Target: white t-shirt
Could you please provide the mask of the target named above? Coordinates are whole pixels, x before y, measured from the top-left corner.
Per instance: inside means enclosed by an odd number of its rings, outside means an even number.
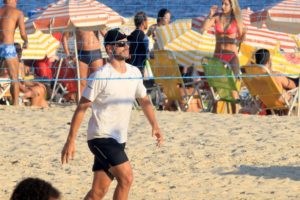
[[[133,103],[136,98],[142,98],[146,96],[146,89],[143,84],[142,76],[138,68],[128,64],[126,64],[126,73],[121,73],[117,71],[108,63],[89,76],[90,80],[89,80],[85,89],[83,92],[83,96],[92,102],[92,115],[89,121],[87,139],[89,140],[97,138],[113,138],[120,143],[123,143],[127,141],[127,132]],[[131,79],[125,79],[127,78],[133,78]],[[112,78],[113,80],[108,80]]]

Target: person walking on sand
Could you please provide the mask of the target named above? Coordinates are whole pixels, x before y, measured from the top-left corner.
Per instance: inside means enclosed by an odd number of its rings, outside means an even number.
[[[19,27],[21,37],[24,41],[23,48],[28,48],[28,42],[27,35],[25,29],[24,17],[23,12],[16,8],[17,0],[3,0],[3,7],[0,8],[0,59],[4,59],[5,63],[8,68],[9,75],[12,82],[11,92],[13,101],[13,105],[18,105],[19,97],[19,84],[18,80],[19,68],[19,62],[17,56],[16,50],[14,46],[14,37],[16,28]]]
[[[84,89],[86,85],[86,79],[91,73],[95,72],[98,68],[99,67],[103,65],[104,63],[100,47],[100,42],[98,36],[98,32],[96,31],[88,30],[84,30],[77,28],[76,31],[76,38],[78,50],[77,51],[79,63],[80,79],[80,95]],[[71,54],[68,45],[68,40],[70,36],[70,32],[65,32],[63,35],[62,44],[67,57],[67,61],[76,59]],[[104,36],[106,32],[105,30],[101,30],[100,33],[103,37]]]
[[[87,134],[88,144],[91,151],[94,155],[94,166],[93,164],[94,178],[92,187],[85,197],[85,200],[97,200],[102,199],[108,190],[110,184],[115,177],[117,181],[117,185],[115,189],[113,199],[118,200],[124,200],[128,199],[129,190],[133,181],[133,175],[131,165],[124,150],[127,139],[127,133],[133,102],[137,98],[146,116],[152,127],[152,136],[156,137],[158,147],[163,143],[163,136],[156,121],[152,106],[146,94],[146,88],[144,87],[141,73],[138,68],[126,63],[125,60],[129,58],[129,48],[126,34],[120,32],[119,29],[114,29],[107,32],[104,38],[105,47],[109,58],[109,62],[92,74],[85,89],[72,119],[70,130],[65,144],[62,151],[61,158],[62,164],[68,163],[71,158],[73,158],[75,151],[75,138],[86,111],[90,106],[92,109],[92,115],[89,121]]]

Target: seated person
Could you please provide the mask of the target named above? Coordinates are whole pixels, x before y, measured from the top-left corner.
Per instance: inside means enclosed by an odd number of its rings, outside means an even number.
[[[256,64],[260,64],[266,66],[269,70],[271,75],[272,74],[281,74],[281,73],[277,71],[273,71],[272,66],[271,58],[270,53],[267,49],[258,49],[255,54]],[[294,81],[285,76],[274,76],[276,83],[277,81],[278,86],[284,90],[288,90],[296,88]],[[281,98],[280,101],[284,102],[283,98],[282,100]],[[288,97],[287,95],[287,99],[290,99],[289,95]]]
[[[24,81],[20,81],[19,88],[21,93],[22,91],[23,95],[22,99],[30,99],[31,101],[30,105],[32,106],[39,107],[48,107],[48,104],[46,100],[46,96],[47,92],[46,88],[43,84],[38,82]],[[24,66],[23,62],[21,61],[22,49],[20,45],[21,44],[15,43],[16,50],[19,60],[19,79],[23,79],[25,77],[27,70],[28,72],[28,67]],[[8,70],[4,68],[4,70],[2,74],[0,74],[1,77],[5,78],[9,78],[7,71]]]
[[[256,64],[258,64],[265,65],[269,70],[271,74],[281,74],[281,73],[277,71],[273,71],[272,66],[271,58],[270,56],[270,52],[266,49],[258,49],[255,54]],[[296,88],[296,86],[294,82],[289,78],[285,76],[274,76],[275,79],[279,86],[285,90],[288,90]]]

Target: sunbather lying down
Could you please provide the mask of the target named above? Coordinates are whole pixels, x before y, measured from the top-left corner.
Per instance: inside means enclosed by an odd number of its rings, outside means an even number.
[[[41,83],[37,82],[22,82],[24,83],[20,83],[20,91],[24,93],[23,97],[21,98],[26,99],[30,99],[30,105],[36,107],[48,108],[48,103],[46,100],[46,95],[47,93],[45,85]]]

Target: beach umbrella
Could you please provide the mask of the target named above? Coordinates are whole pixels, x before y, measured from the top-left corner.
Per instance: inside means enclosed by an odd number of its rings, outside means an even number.
[[[46,57],[50,57],[56,55],[56,51],[59,47],[60,46],[60,42],[50,34],[45,34],[38,30],[37,29],[34,33],[30,34],[28,34],[28,47],[27,49],[23,49],[22,54],[22,59],[29,59],[38,60],[43,59]],[[16,30],[15,35],[15,42],[21,44],[21,46],[23,45],[23,41],[21,38],[19,30]]]
[[[78,28],[90,30],[98,30],[104,28],[111,28],[116,27],[120,25],[124,22],[124,18],[117,13],[109,7],[95,0],[58,0],[57,2],[50,4],[43,10],[30,18],[26,23],[26,28],[33,28],[43,31],[50,32],[62,32],[66,31],[73,32],[73,35],[76,35],[76,29]],[[77,50],[77,46],[76,37],[72,37],[74,38],[74,51],[76,58],[76,62],[78,82],[78,98],[80,98],[80,80],[78,59]]]
[[[104,4],[101,3],[95,0],[60,0],[56,2],[48,5],[47,7],[31,17],[26,23],[28,27],[32,26],[36,29],[44,31],[72,31],[76,28],[89,28],[94,30],[98,30],[102,28],[109,27],[115,27],[119,26],[124,22],[124,18],[112,9]]]
[[[251,23],[255,25],[256,26],[261,27],[265,24],[269,29],[282,32],[288,33],[299,34],[300,32],[300,4],[299,0],[284,0],[272,6],[251,14]]]
[[[168,25],[162,26],[157,28],[157,42],[160,49],[173,51],[177,61],[180,65],[188,67],[189,66],[193,66],[200,69],[202,68],[201,59],[204,56],[212,56],[214,51],[215,42],[214,35],[208,34],[201,34],[196,31],[192,30],[192,19],[187,20],[178,20]]]
[[[250,19],[250,18],[253,13],[254,12],[249,9],[244,9],[243,11],[242,9],[243,22],[247,29],[246,41],[245,39],[244,43],[246,44],[258,48],[275,49],[278,45],[278,43],[280,47],[279,47],[282,51],[292,53],[297,51],[298,47],[297,43],[293,35],[281,32],[275,31],[273,31],[269,29],[264,25],[260,28],[257,27],[251,24]]]

